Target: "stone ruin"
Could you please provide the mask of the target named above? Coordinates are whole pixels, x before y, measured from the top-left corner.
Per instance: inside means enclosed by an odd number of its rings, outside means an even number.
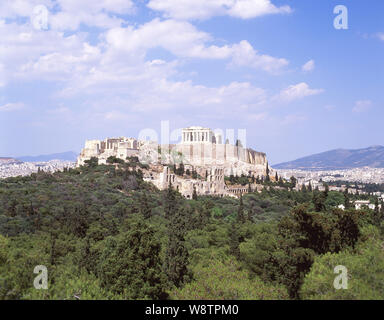
[[[104,140],[88,140],[78,158],[77,165],[84,165],[86,161],[93,157],[98,158],[100,164],[106,164],[108,158],[112,156],[126,161],[129,157],[136,157],[143,163],[148,164],[149,169],[144,171],[144,179],[154,184],[161,190],[166,189],[169,183],[187,198],[191,198],[195,189],[198,195],[231,196],[236,196],[247,191],[249,187],[226,187],[224,177],[232,175],[236,176],[247,175],[263,177],[266,173],[268,164],[266,154],[243,147],[240,142],[235,145],[228,143],[223,144],[221,134],[216,134],[208,128],[190,127],[182,130],[182,139],[179,144],[169,145],[160,145],[156,142],[150,141],[140,141],[134,138],[108,138]],[[195,171],[199,178],[195,179],[186,175],[181,176],[175,175],[169,167],[175,165],[179,166],[182,162],[186,170]],[[256,191],[256,186],[251,187]]]

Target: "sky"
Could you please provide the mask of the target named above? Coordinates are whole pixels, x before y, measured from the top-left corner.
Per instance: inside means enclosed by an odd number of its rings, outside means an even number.
[[[384,144],[384,2],[379,0],[173,0],[23,0],[0,0],[0,157],[47,154],[69,151],[79,152],[87,139],[103,139],[107,137],[137,137],[141,131],[148,128],[160,133],[162,121],[169,121],[171,130],[191,126],[202,126],[225,131],[246,129],[246,146],[266,153],[270,163],[274,164],[337,148],[359,148]],[[341,4],[347,11],[334,10]],[[335,28],[335,18],[340,27]]]

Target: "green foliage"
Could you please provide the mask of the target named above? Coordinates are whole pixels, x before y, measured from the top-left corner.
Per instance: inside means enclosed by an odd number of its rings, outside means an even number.
[[[237,222],[240,223],[245,223],[246,221],[246,219],[244,211],[244,207],[242,195],[240,195],[239,208],[238,207],[237,218]]]
[[[86,165],[90,167],[91,168],[95,168],[98,164],[98,158],[96,157],[92,157],[91,159],[87,160],[84,161]]]
[[[273,286],[264,284],[261,280],[257,279],[250,280],[246,271],[241,269],[239,264],[232,258],[228,258],[223,261],[213,258],[207,263],[200,263],[194,269],[195,280],[187,285],[181,290],[174,290],[171,294],[171,299],[194,300],[246,300],[267,300],[288,299],[287,291],[281,286]]]
[[[383,241],[379,239],[377,229],[367,241],[359,243],[355,250],[349,250],[338,253],[327,253],[316,258],[310,272],[306,277],[303,285],[301,289],[301,295],[303,299],[329,300],[384,300],[384,264]],[[340,265],[345,266],[348,271],[348,289],[334,289],[333,283],[337,274],[334,273],[334,268]]]
[[[160,244],[156,238],[154,230],[148,226],[140,219],[129,221],[129,230],[120,234],[115,238],[110,237],[105,240],[105,247],[101,254],[97,272],[101,282],[102,287],[116,294],[120,294],[126,299],[159,299],[165,297],[165,279],[161,271],[161,265],[160,252],[161,248]]]
[[[124,164],[125,162],[125,161],[121,159],[116,157],[117,156],[111,156],[105,161],[109,164]]]
[[[127,162],[110,159],[111,165],[98,165],[97,158],[88,160],[85,166],[52,174],[41,171],[28,177],[0,179],[0,299],[164,299],[170,293],[172,298],[205,299],[245,299],[352,298],[381,297],[382,245],[384,233],[383,211],[337,210],[336,206],[345,202],[343,193],[311,191],[299,192],[292,190],[296,183],[294,179],[290,181],[264,182],[264,178],[247,176],[232,177],[232,182],[263,183],[265,187],[261,193],[251,192],[240,198],[195,196],[190,200],[185,199],[170,184],[167,190],[162,191],[143,181],[142,164],[135,158],[128,158]],[[312,274],[329,259],[332,263],[342,256],[342,262],[351,263],[351,269],[358,278],[350,295],[323,290],[322,271]],[[49,290],[35,290],[33,286],[33,268],[38,265],[46,265],[49,272]],[[366,293],[370,285],[376,289],[372,294]],[[365,269],[370,276],[364,277],[360,271]],[[196,178],[198,173],[193,169],[189,174]],[[312,287],[307,280],[308,277],[315,280]],[[348,202],[354,196],[347,194]],[[374,279],[380,282],[374,287]],[[324,273],[330,280],[331,274]]]
[[[231,227],[229,230],[230,251],[230,254],[234,256],[238,259],[240,258],[240,249],[239,247],[240,243],[239,239],[240,237],[238,232],[238,228],[234,221],[233,223],[232,221]]]
[[[189,279],[188,262],[189,254],[185,244],[185,237],[187,229],[187,217],[188,211],[185,207],[183,210],[178,208],[170,217],[168,229],[168,242],[165,259],[165,273],[171,283],[177,287],[181,287]]]

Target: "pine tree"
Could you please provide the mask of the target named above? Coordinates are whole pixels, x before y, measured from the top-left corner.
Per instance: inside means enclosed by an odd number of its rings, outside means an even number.
[[[166,298],[167,296],[165,292],[167,285],[164,273],[162,271],[161,244],[153,227],[146,224],[141,218],[130,223],[128,232],[121,232],[118,237],[109,237],[106,241],[100,256],[97,268],[97,275],[100,280],[102,287],[113,293],[122,295],[124,299],[132,300],[145,299],[152,299],[157,300]]]
[[[197,194],[196,189],[194,186],[192,198],[193,200],[197,200],[197,196],[198,198]]]
[[[140,200],[140,206],[139,210],[141,214],[142,214],[145,219],[149,219],[151,216],[151,211],[152,211],[150,207],[146,193],[147,192],[143,192]]]
[[[290,186],[291,190],[296,187],[297,181],[297,179],[293,176],[291,176],[290,181]]]
[[[382,219],[380,210],[379,205],[379,200],[376,196],[375,201],[375,206],[373,218],[374,223],[376,226],[380,226],[381,222]]]
[[[384,201],[381,201],[380,216],[380,221],[383,221],[384,219]]]
[[[375,214],[377,214],[378,216],[379,212],[379,200],[376,196],[375,201],[375,209],[374,210]]]
[[[243,223],[247,222],[246,221],[244,213],[244,207],[242,194],[240,194],[240,198],[238,211],[237,216],[237,222],[242,224]]]
[[[248,211],[247,209],[247,219],[249,222],[253,222],[253,210],[252,212],[251,207]]]
[[[278,182],[279,180],[278,174],[276,170],[275,178],[275,182]]]
[[[182,176],[183,176],[185,172],[185,168],[183,163],[181,162],[178,169],[177,170],[177,175]]]
[[[315,207],[315,211],[317,212],[321,212],[326,210],[326,206],[325,203],[327,199],[328,193],[327,188],[326,190],[322,192],[317,192],[319,191],[314,192],[313,195],[312,201]]]
[[[325,183],[324,186],[325,188],[324,193],[325,199],[327,199],[329,192],[329,187],[327,183]]]
[[[187,281],[189,276],[188,261],[189,254],[185,244],[185,237],[187,230],[186,226],[187,222],[186,215],[186,208],[182,209],[178,209],[168,222],[168,244],[166,250],[164,269],[169,281],[177,287],[180,288]]]
[[[346,190],[344,192],[344,205],[346,210],[351,208],[350,198],[349,195],[348,188],[346,188]]]
[[[169,182],[169,185],[167,190],[166,193],[164,205],[165,217],[168,218],[172,217],[175,211],[176,211],[177,203],[177,191],[175,191],[172,187],[171,182]]]
[[[232,222],[231,227],[229,231],[230,249],[230,254],[234,256],[238,259],[240,258],[240,252],[239,245],[240,245],[238,229],[236,224],[234,223],[236,222]]]

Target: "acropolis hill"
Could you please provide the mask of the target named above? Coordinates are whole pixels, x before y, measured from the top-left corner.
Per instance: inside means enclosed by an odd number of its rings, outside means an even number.
[[[266,154],[242,147],[239,141],[235,145],[222,142],[222,136],[208,128],[198,127],[182,128],[182,138],[179,144],[162,145],[152,141],[141,141],[134,138],[108,138],[104,140],[92,140],[86,141],[85,146],[78,158],[77,165],[84,165],[86,161],[93,157],[98,158],[100,164],[106,164],[110,156],[125,160],[131,157],[137,157],[141,162],[149,165],[149,170],[144,172],[145,180],[150,181],[161,189],[166,189],[170,182],[186,197],[191,198],[194,189],[199,195],[214,195],[221,196],[232,195],[245,192],[248,187],[229,188],[225,185],[224,177],[232,175],[237,176],[244,175],[258,177],[266,176],[268,164]],[[188,172],[196,172],[194,179],[188,176],[179,176],[171,172],[170,166],[180,166],[181,163]]]

